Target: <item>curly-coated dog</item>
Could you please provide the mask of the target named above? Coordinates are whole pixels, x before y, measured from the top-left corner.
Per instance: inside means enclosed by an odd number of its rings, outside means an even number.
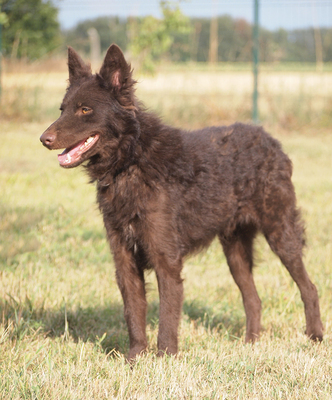
[[[163,124],[158,117],[147,111],[134,95],[132,72],[119,47],[112,45],[108,50],[99,73],[92,74],[90,68],[71,47],[68,51],[69,85],[61,106],[61,115],[41,136],[42,143],[49,149],[66,149],[57,157],[61,166],[67,168],[75,167],[85,162],[87,172],[97,186],[97,198],[115,263],[117,280],[124,302],[124,313],[129,332],[130,346],[128,358],[132,359],[147,348],[146,315],[147,305],[145,293],[144,270],[154,268],[157,277],[160,300],[158,345],[159,353],[175,354],[178,349],[178,330],[183,298],[183,284],[181,273],[184,257],[207,246],[218,236],[226,256],[231,273],[242,294],[246,317],[246,341],[253,341],[259,336],[261,305],[253,280],[253,241],[258,231],[262,232],[271,248],[280,258],[299,288],[305,309],[307,335],[314,340],[322,340],[322,330],[317,292],[306,271],[302,259],[302,250],[304,243],[303,228],[297,208],[294,188],[291,181],[292,164],[278,142],[259,127],[241,124],[209,128],[188,132]]]

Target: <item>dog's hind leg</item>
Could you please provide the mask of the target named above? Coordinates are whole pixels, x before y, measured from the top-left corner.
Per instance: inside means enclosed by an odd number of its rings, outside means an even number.
[[[124,314],[129,333],[130,347],[128,357],[128,361],[132,360],[143,351],[147,348],[146,327],[146,315],[147,305],[145,291],[144,275],[143,271],[135,261],[132,253],[123,247],[117,247],[114,253],[114,258],[116,269],[116,275],[117,281],[124,303]]]
[[[268,242],[271,248],[279,257],[289,272],[291,276],[296,283],[300,291],[302,300],[304,304],[306,321],[306,334],[313,340],[317,340],[321,341],[323,337],[323,327],[320,316],[319,301],[317,291],[315,286],[311,281],[304,266],[302,259],[303,235],[303,229],[299,219],[298,211],[294,210],[290,215],[279,218],[272,223],[269,223],[263,231]]]
[[[253,261],[253,241],[257,230],[251,226],[244,226],[246,227],[237,228],[232,236],[226,238],[221,235],[219,237],[232,275],[241,292],[246,315],[246,336],[245,341],[250,342],[254,341],[259,337],[260,329],[261,303],[254,282],[252,273]]]

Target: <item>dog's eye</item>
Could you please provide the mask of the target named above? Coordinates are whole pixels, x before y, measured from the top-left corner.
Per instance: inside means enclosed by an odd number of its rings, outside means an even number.
[[[81,109],[83,114],[86,114],[90,112],[91,111],[92,111],[90,108],[86,107],[82,107]]]

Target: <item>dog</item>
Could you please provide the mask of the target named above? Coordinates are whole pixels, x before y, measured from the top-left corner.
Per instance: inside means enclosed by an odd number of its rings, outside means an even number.
[[[128,329],[130,346],[128,359],[132,360],[147,348],[146,327],[147,307],[144,276],[144,271],[153,268],[157,277],[160,301],[159,314],[158,355],[178,353],[178,331],[183,299],[183,282],[181,274],[184,257],[207,247],[217,235],[220,240],[232,275],[241,292],[246,316],[246,342],[253,342],[259,337],[261,305],[253,279],[253,242],[257,233],[262,232],[274,253],[278,255],[299,288],[305,309],[306,333],[312,340],[322,341],[323,333],[317,290],[309,278],[302,261],[302,251],[304,243],[304,231],[291,178],[293,165],[279,143],[260,127],[238,123],[230,126],[212,127],[189,132],[165,125],[156,115],[147,111],[135,96],[131,66],[127,63],[120,48],[114,44],[109,47],[99,73],[92,74],[91,69],[72,48],[68,48],[69,84],[60,109],[62,115],[42,134],[40,141],[49,149],[66,149],[57,156],[61,167],[72,168],[84,163],[92,182],[96,183],[97,197],[115,264],[117,281],[124,303],[124,314]]]

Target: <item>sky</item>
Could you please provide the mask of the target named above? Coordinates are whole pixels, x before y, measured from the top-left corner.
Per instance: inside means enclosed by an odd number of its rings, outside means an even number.
[[[292,29],[305,28],[314,26],[325,27],[332,27],[332,0],[259,0],[260,6],[260,25],[271,30],[275,30],[279,28]],[[153,15],[157,17],[161,16],[159,4],[159,0],[54,0],[54,4],[58,6],[60,24],[63,29],[69,29],[75,26],[78,22],[103,16],[118,16],[122,17],[135,16]],[[228,14],[235,18],[243,18],[250,22],[253,22],[253,6],[254,0],[184,0],[180,2],[180,8],[185,15],[193,17],[210,17],[214,15],[219,15]]]

